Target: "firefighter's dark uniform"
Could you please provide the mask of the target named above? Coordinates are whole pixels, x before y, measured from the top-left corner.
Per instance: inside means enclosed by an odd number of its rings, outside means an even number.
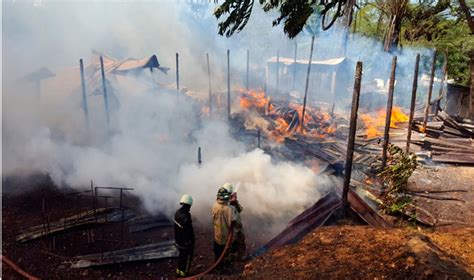
[[[182,204],[182,207],[176,211],[174,222],[175,242],[179,252],[178,266],[176,272],[178,277],[184,277],[188,275],[193,255],[194,246],[195,242],[195,238],[190,211],[190,206],[186,204]]]

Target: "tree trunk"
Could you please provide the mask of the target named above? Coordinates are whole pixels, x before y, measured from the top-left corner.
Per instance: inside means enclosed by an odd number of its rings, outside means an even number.
[[[390,52],[398,48],[401,30],[402,24],[402,19],[401,17],[396,15],[392,15],[390,19],[390,23],[387,30],[384,45],[384,51]]]
[[[349,29],[352,23],[353,19],[354,7],[356,3],[356,0],[348,0],[344,7],[344,14],[343,25]]]
[[[467,22],[472,34],[474,35],[474,17],[471,16],[471,12],[470,9],[466,3],[465,0],[459,0],[459,2],[461,9],[465,15],[467,20]]]
[[[469,52],[470,58],[470,116],[473,120],[474,118],[474,49],[471,49],[470,54]]]

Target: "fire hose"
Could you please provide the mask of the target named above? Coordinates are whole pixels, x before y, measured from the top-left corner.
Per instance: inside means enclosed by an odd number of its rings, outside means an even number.
[[[39,280],[40,278],[33,276],[29,274],[16,265],[16,264],[5,256],[1,255],[0,255],[3,262],[5,263],[13,269],[18,273],[26,278],[30,280]]]
[[[204,272],[197,274],[193,276],[183,278],[181,279],[192,280],[197,279],[209,273],[216,268],[223,259],[231,245],[233,236],[233,228],[234,226],[232,225],[229,230],[229,233],[228,238],[223,251],[217,261],[206,270]]]

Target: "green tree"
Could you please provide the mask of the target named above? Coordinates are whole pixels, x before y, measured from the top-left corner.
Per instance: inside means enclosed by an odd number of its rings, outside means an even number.
[[[350,13],[349,18],[351,17],[352,9],[356,2],[352,0],[274,0],[267,1],[265,0],[258,0],[261,7],[265,12],[276,11],[280,14],[273,22],[274,26],[283,23],[285,33],[291,38],[293,38],[302,31],[309,17],[314,13],[317,6],[321,17],[322,27],[325,31],[332,26],[338,18],[344,16],[344,13]],[[240,32],[247,24],[253,9],[255,0],[224,0],[216,9],[214,13],[217,19],[221,19],[227,16],[223,21],[219,22],[219,34],[228,36],[232,36],[236,32]],[[220,1],[215,0],[216,4]]]

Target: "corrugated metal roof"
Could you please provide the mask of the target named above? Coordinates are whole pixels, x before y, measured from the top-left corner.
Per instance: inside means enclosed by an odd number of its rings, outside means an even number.
[[[338,65],[345,61],[347,57],[341,57],[339,58],[334,58],[325,60],[321,60],[317,61],[318,60],[312,60],[312,65],[322,65],[333,66]],[[289,58],[279,57],[279,62],[286,65],[293,65],[295,62],[293,58]],[[299,59],[301,60],[296,60],[296,64],[302,64],[306,65],[308,64],[308,60],[304,60]],[[277,61],[277,57],[275,56],[267,60],[267,63],[276,63]]]

